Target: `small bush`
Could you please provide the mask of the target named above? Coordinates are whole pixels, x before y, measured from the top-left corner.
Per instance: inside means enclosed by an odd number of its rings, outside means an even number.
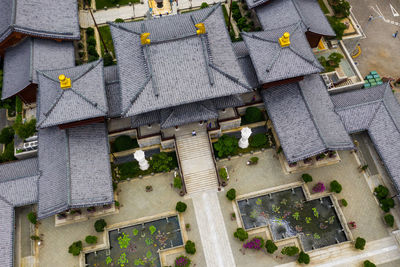
[[[202,9],[209,7],[209,5],[205,2],[203,2],[200,7]]]
[[[267,240],[266,243],[266,248],[268,253],[273,254],[278,248],[272,240]]]
[[[376,265],[370,261],[369,260],[365,260],[367,261],[364,261],[363,266],[366,267],[376,267]]]
[[[252,164],[257,164],[259,160],[259,158],[257,157],[252,157],[251,156],[250,161]]]
[[[386,212],[387,212],[391,209],[389,208],[393,208],[395,204],[393,199],[391,198],[386,198],[388,199],[383,199],[379,200],[381,209]]]
[[[35,235],[31,235],[30,238],[31,240],[36,241],[40,241],[41,239],[39,236]]]
[[[324,192],[326,188],[325,189],[325,185],[321,182],[319,182],[313,187],[312,191],[313,189],[313,192],[317,193],[322,192]]]
[[[96,232],[103,232],[105,227],[107,226],[107,224],[105,220],[104,219],[100,219],[96,221],[94,225]]]
[[[168,172],[172,169],[176,167],[176,160],[172,155],[165,152],[160,152],[160,153],[152,155],[152,156],[149,162],[151,167],[156,171],[154,172]]]
[[[228,174],[227,173],[226,169],[224,168],[220,168],[219,171],[219,175],[221,180],[226,181],[227,181]]]
[[[182,187],[182,183],[181,178],[182,177],[178,176],[174,178],[174,188],[176,188],[181,189]]]
[[[238,18],[237,25],[239,29],[240,30],[241,30],[247,26],[247,19],[245,17],[241,17],[239,20]]]
[[[87,36],[93,36],[94,34],[94,29],[90,27],[86,29],[86,32]]]
[[[110,66],[114,64],[113,58],[111,54],[109,53],[105,53],[103,57],[103,65],[106,66]]]
[[[13,128],[9,126],[2,129],[0,133],[0,143],[3,144],[8,144],[12,142],[14,138],[14,130]]]
[[[299,248],[298,248],[295,246],[287,246],[289,247],[284,247],[281,251],[281,252],[283,255],[292,256],[297,255],[299,252]]]
[[[385,222],[388,226],[393,227],[394,223],[394,219],[393,215],[390,214],[386,214],[384,217]]]
[[[313,180],[311,175],[306,173],[302,175],[302,178],[304,182],[309,183],[307,182],[312,182],[312,180]]]
[[[382,185],[380,185],[374,189],[374,192],[376,196],[379,200],[384,199],[388,196],[389,192],[388,188]]]
[[[120,205],[119,201],[115,201],[115,203],[114,201],[115,207],[119,207]]]
[[[342,199],[340,200],[343,207],[347,207],[348,205],[347,201],[344,199]]]
[[[89,46],[96,46],[96,38],[95,40],[94,36],[90,36],[87,40],[88,47]]]
[[[22,139],[24,139],[28,138],[32,136],[36,133],[36,119],[33,118],[28,121],[24,123],[20,122],[15,122],[13,126],[14,129],[16,134]]]
[[[306,253],[302,251],[301,251],[298,258],[298,262],[300,263],[309,264],[310,262],[310,256]]]
[[[30,222],[35,225],[37,224],[37,216],[35,212],[32,212],[28,213],[27,217]]]
[[[218,157],[225,157],[231,155],[232,155],[237,152],[238,146],[238,141],[235,137],[227,135],[222,135],[218,140],[218,141],[213,144],[214,148],[216,151],[218,155]]]
[[[264,146],[267,142],[268,141],[267,136],[263,133],[259,133],[254,135],[249,138],[249,142],[251,147],[258,148]]]
[[[116,153],[117,152],[128,150],[131,149],[136,148],[138,147],[137,140],[136,142],[130,137],[126,135],[121,135],[116,138],[113,144],[113,147]]]
[[[247,239],[248,237],[248,233],[242,228],[237,228],[236,232],[234,232],[234,237],[240,239],[238,240],[243,241]]]
[[[364,250],[366,242],[366,240],[360,237],[357,237],[355,245],[355,248],[360,250]]]
[[[70,244],[68,252],[72,254],[74,256],[78,256],[82,250],[82,241],[76,241],[78,242],[74,242],[71,246]]]
[[[187,205],[183,202],[179,201],[178,203],[177,201],[176,207],[176,211],[180,212],[181,213],[186,211],[187,207]]]
[[[88,54],[98,58],[99,56],[99,54],[98,54],[96,49],[95,46],[89,45],[87,48],[87,50]]]
[[[236,191],[233,187],[232,189],[228,190],[226,194],[226,197],[230,200],[232,201],[235,200],[236,196]]]
[[[342,187],[340,183],[337,181],[335,180],[331,182],[330,185],[330,190],[331,192],[340,193],[342,191]]]
[[[6,162],[11,161],[16,159],[14,155],[14,142],[12,141],[11,143],[7,144],[4,151],[0,156],[0,162]]]
[[[95,61],[99,59],[99,58],[98,54],[97,56],[91,55],[89,55],[88,60],[88,62],[92,62]]]
[[[347,29],[346,25],[340,21],[341,20],[337,18],[332,16],[327,16],[327,18],[331,26],[335,32],[336,36],[337,39],[340,40],[342,39],[344,32],[345,29]]]
[[[86,243],[90,244],[94,244],[97,243],[97,237],[95,236],[87,235],[85,239]]]
[[[196,253],[195,243],[189,240],[188,240],[185,245],[185,247],[186,253],[191,254],[192,254],[192,255]]]
[[[264,247],[265,243],[264,239],[262,237],[258,237],[256,236],[249,241],[244,244],[243,243],[243,248],[250,249],[259,250]]]
[[[175,267],[186,267],[190,266],[191,261],[190,260],[188,257],[182,255],[182,256],[177,257],[175,260]]]
[[[344,0],[338,0],[336,4],[335,5],[331,5],[334,12],[336,16],[341,18],[348,17],[350,13],[350,6],[349,2],[348,2]]]
[[[122,23],[125,21],[121,18],[118,18],[114,20],[116,21],[114,22],[118,23]]]
[[[245,114],[243,118],[242,118],[242,124],[248,124],[258,122],[263,120],[263,116],[261,111],[259,108],[255,107],[248,107],[245,112]]]

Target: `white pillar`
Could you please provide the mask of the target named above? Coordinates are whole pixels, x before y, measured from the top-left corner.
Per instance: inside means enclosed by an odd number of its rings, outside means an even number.
[[[143,170],[143,171],[148,169],[149,167],[148,161],[145,158],[145,154],[142,150],[138,150],[134,153],[134,157],[139,163],[140,169]]]
[[[249,144],[248,140],[252,132],[250,128],[246,127],[241,130],[241,139],[239,141],[239,147],[243,149],[248,147],[249,145]]]

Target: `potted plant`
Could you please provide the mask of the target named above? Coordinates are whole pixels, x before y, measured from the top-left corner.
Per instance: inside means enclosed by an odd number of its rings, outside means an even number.
[[[250,165],[256,165],[258,162],[259,158],[257,157],[251,157],[247,163],[245,164]]]
[[[312,162],[312,158],[307,158],[303,160],[304,164],[311,164]]]
[[[236,215],[233,211],[231,214],[231,220],[234,221],[236,220]]]
[[[87,207],[87,212],[92,213],[93,213],[97,210],[96,209],[95,207],[89,207],[88,209]]]
[[[145,192],[149,192],[153,191],[153,187],[151,185],[147,185],[145,189],[147,191]]]
[[[185,225],[186,231],[190,231],[191,229],[191,225],[189,224],[187,224]]]
[[[357,227],[356,222],[352,221],[351,220],[348,224],[351,229],[356,229]]]

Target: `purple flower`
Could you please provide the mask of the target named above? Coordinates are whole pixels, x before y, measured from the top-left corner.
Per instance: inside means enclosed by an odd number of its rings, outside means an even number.
[[[324,192],[326,188],[325,189],[325,185],[321,182],[319,182],[313,187],[313,191],[317,193],[320,192]]]

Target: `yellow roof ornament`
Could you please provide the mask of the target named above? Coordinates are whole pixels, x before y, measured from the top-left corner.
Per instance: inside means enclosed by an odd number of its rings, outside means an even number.
[[[62,74],[58,76],[60,82],[60,86],[62,89],[66,89],[71,88],[71,79],[66,77],[64,74]]]
[[[195,24],[195,27],[199,29],[195,32],[199,35],[202,34],[204,34],[206,33],[206,31],[204,23],[197,23],[199,24]]]
[[[144,45],[149,45],[151,42],[150,38],[149,40],[150,33],[146,32],[147,33],[142,33],[140,36],[141,44]]]
[[[285,32],[282,37],[279,38],[279,43],[281,47],[286,47],[290,45],[290,34],[287,32]]]

